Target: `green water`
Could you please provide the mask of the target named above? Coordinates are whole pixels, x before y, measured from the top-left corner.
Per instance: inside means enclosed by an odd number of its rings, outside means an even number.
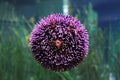
[[[39,11],[36,10],[36,14],[34,11],[33,15],[27,11],[26,11],[28,15],[27,16],[22,14],[23,13],[18,11],[16,6],[11,4],[8,2],[1,2],[0,5],[0,80],[120,80],[120,59],[119,61],[120,53],[120,35],[116,36],[114,40],[114,38],[111,26],[106,33],[106,31],[101,29],[98,25],[98,20],[99,16],[97,14],[93,9],[91,4],[87,6],[83,9],[83,13],[85,14],[85,17],[81,16],[81,10],[78,9],[77,12],[74,17],[75,17],[81,20],[81,21],[86,27],[89,33],[90,45],[89,53],[87,58],[80,64],[75,68],[69,71],[63,72],[53,72],[43,68],[42,66],[35,61],[31,53],[30,48],[28,43],[29,39],[29,35],[34,26],[36,22],[37,21],[42,18],[42,17],[52,13],[62,13],[62,7],[59,6],[60,9],[55,8],[55,6],[51,5],[52,6],[49,5],[47,9],[46,7],[45,9],[46,2],[47,4],[51,1],[48,2],[43,0],[36,0],[39,2],[33,3],[40,9],[38,10],[43,10],[43,13]],[[73,3],[69,3],[69,14],[72,15],[72,9],[70,5]],[[106,39],[107,41],[108,46],[106,46]],[[26,9],[29,5],[25,5]],[[35,11],[32,6],[31,9]],[[107,54],[106,51],[106,47],[107,49]],[[109,79],[112,78],[114,79]],[[49,9],[50,6],[50,10]]]

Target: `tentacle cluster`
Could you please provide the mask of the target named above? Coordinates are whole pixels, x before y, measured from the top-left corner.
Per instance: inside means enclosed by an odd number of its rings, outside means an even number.
[[[35,27],[31,33],[30,38],[30,42],[31,48],[33,55],[38,62],[44,67],[53,71],[64,71],[69,70],[74,67],[76,66],[87,56],[88,52],[89,43],[88,38],[88,34],[86,29],[77,19],[73,17],[68,15],[56,14],[52,14],[47,17],[43,18]]]

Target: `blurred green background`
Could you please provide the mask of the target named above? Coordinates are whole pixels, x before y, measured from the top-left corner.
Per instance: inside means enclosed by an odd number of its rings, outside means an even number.
[[[76,9],[77,13],[74,13],[74,8],[72,8],[72,3],[68,0],[32,0],[28,1],[28,0],[22,2],[19,0],[5,0],[7,1],[2,0],[0,3],[0,80],[120,80],[120,62],[119,57],[120,59],[120,36],[117,32],[113,32],[112,30],[113,26],[109,26],[108,30],[100,28],[98,24],[98,20],[99,16],[98,17],[97,12],[95,12],[91,3],[85,6],[81,9]],[[53,72],[45,69],[39,64],[35,61],[31,53],[28,42],[29,40],[29,35],[33,28],[36,22],[45,16],[46,16],[53,13],[59,13],[68,14],[72,15],[80,20],[86,27],[89,33],[90,43],[90,47],[88,57],[80,64],[75,68],[69,71],[63,72]],[[115,33],[118,35],[114,36]],[[27,5],[25,3],[26,1]]]

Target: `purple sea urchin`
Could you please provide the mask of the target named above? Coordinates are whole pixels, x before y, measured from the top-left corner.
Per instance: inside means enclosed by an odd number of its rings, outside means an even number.
[[[36,60],[44,67],[53,71],[65,71],[70,69],[76,66],[87,56],[88,52],[89,43],[88,38],[88,34],[86,29],[77,19],[73,17],[68,15],[56,14],[52,14],[45,18],[40,21],[35,27],[31,33],[30,38],[30,43],[32,52]]]

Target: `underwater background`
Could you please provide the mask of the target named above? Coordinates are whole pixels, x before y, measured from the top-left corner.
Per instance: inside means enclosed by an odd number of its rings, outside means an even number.
[[[120,14],[120,1],[118,0],[99,0],[101,1],[95,0],[22,0],[0,0],[0,80],[120,80],[120,59],[119,61],[120,55]],[[77,18],[85,25],[87,29],[89,34],[90,46],[88,55],[86,59],[75,68],[69,71],[61,72],[55,72],[45,69],[38,63],[35,60],[30,50],[29,41],[29,36],[34,26],[41,18],[45,17],[50,14],[54,14],[52,13],[59,13],[68,14],[73,16]]]

